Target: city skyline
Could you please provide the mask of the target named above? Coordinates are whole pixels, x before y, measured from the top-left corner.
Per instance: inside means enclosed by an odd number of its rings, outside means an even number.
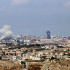
[[[5,25],[10,25],[12,27],[12,31],[14,34],[27,35],[35,35],[37,36],[46,35],[46,30],[50,30],[53,36],[54,35],[69,36],[70,36],[70,30],[69,32],[70,26],[70,1],[68,0],[58,0],[60,1],[52,0],[54,1],[50,0],[34,0],[36,1],[30,0],[2,0],[4,1],[0,1],[0,29]]]

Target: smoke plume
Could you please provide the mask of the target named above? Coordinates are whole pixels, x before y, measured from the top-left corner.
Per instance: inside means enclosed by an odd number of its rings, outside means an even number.
[[[4,25],[2,29],[0,29],[0,37],[1,35],[0,39],[8,38],[12,37],[13,33],[11,30],[11,26],[9,25]]]

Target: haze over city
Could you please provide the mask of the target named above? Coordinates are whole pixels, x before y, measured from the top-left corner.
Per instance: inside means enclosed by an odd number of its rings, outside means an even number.
[[[0,3],[0,29],[5,25],[10,25],[12,29],[12,32],[17,35],[17,34],[24,35],[34,35],[39,36],[44,35],[46,34],[46,30],[50,30],[52,33],[52,35],[57,35],[66,36],[70,36],[70,30],[69,32],[70,28],[70,1],[68,0],[57,0],[59,1],[55,0],[1,0]]]
[[[0,70],[70,70],[70,0],[0,0]]]

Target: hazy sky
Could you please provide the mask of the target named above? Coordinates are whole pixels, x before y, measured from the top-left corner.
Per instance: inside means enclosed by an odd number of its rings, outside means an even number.
[[[46,30],[50,30],[53,36],[54,35],[68,35],[66,36],[70,35],[70,0],[0,0],[0,28],[2,28],[5,24],[10,25],[11,25],[13,33],[15,34],[24,35],[34,35],[38,36],[45,35]]]

